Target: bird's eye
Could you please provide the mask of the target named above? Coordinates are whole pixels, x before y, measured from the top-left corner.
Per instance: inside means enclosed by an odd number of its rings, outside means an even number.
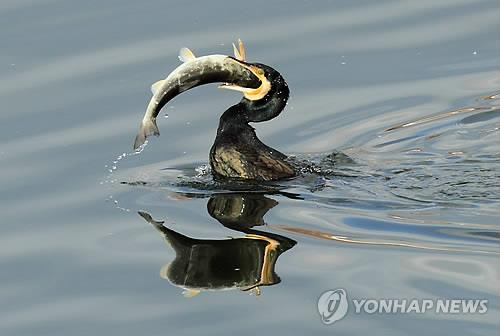
[[[257,75],[262,76],[264,75],[264,71],[262,69],[258,68],[256,70]]]

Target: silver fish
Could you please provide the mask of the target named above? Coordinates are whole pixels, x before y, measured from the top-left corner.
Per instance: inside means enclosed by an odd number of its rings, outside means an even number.
[[[144,116],[140,125],[139,131],[135,139],[134,148],[136,151],[144,143],[148,136],[154,135],[159,136],[159,130],[156,123],[156,119],[160,111],[168,102],[181,93],[194,87],[205,84],[218,82],[223,83],[222,88],[240,91],[244,93],[247,98],[252,99],[252,94],[260,94],[267,84],[265,78],[258,68],[244,61],[245,54],[242,42],[240,40],[239,47],[239,51],[235,48],[235,57],[224,55],[212,55],[197,57],[187,48],[182,48],[179,55],[180,60],[184,62],[167,76],[166,78],[155,83],[151,87],[153,95],[148,105]]]

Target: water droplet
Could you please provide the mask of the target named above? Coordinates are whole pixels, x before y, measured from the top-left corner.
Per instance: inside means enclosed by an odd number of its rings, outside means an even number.
[[[170,116],[167,114],[165,114],[164,117],[166,119]]]
[[[471,54],[476,55],[479,53],[477,51],[472,51],[474,52]]]
[[[346,62],[341,62],[342,65],[346,65]]]

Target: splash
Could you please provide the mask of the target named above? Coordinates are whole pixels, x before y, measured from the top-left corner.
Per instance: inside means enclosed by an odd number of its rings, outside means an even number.
[[[138,147],[135,151],[127,153],[128,152],[124,152],[116,157],[110,164],[106,164],[104,167],[107,171],[105,178],[98,183],[101,185],[112,185],[117,183],[117,180],[114,175],[118,169],[120,164],[127,158],[139,155],[143,152],[148,143],[148,139],[143,144]],[[127,212],[131,212],[130,208],[124,207],[120,205],[118,200],[111,193],[105,200],[112,203],[115,208]]]

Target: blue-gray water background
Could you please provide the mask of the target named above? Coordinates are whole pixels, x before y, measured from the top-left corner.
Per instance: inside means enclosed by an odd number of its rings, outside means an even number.
[[[447,335],[451,334],[492,335],[499,331],[500,264],[498,260],[500,223],[500,4],[497,0],[345,1],[111,1],[1,0],[0,5],[0,289],[0,335],[177,335],[324,334]],[[178,49],[190,46],[196,54],[230,53],[237,37],[246,41],[248,59],[272,65],[284,75],[292,91],[288,107],[278,119],[255,126],[262,141],[287,153],[316,154],[341,149],[359,163],[360,178],[338,177],[321,181],[321,189],[310,188],[311,181],[291,183],[287,191],[302,195],[304,199],[268,196],[280,203],[265,214],[266,230],[297,240],[298,244],[282,255],[275,266],[282,283],[263,288],[258,298],[240,290],[203,292],[192,298],[184,298],[181,289],[159,276],[161,267],[174,259],[175,253],[136,212],[143,209],[175,230],[192,237],[218,239],[242,235],[223,227],[207,213],[207,198],[186,198],[160,183],[173,178],[164,168],[185,166],[194,168],[206,163],[221,112],[241,98],[237,93],[219,91],[212,84],[183,94],[165,108],[169,118],[158,117],[162,137],[151,140],[143,153],[117,160],[122,153],[128,153],[150,95],[149,86],[178,66]],[[343,287],[351,297],[400,298],[488,298],[488,314],[455,315],[415,314],[404,315],[352,314],[331,326],[322,325],[316,306],[317,297],[325,290]],[[141,188],[118,183],[136,180],[158,182],[158,187]]]

